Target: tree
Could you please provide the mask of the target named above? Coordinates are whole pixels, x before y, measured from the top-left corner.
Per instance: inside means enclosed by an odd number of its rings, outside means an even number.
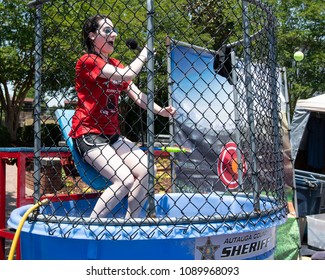
[[[325,3],[321,0],[308,1],[298,0],[285,0],[281,1],[272,0],[268,1],[273,5],[278,22],[278,30],[277,34],[278,48],[278,62],[280,66],[286,66],[290,88],[291,112],[293,112],[297,100],[311,97],[316,93],[324,93],[325,83],[325,39],[324,35],[325,25]],[[305,56],[304,60],[298,63],[293,60],[293,55],[296,50],[302,50]]]
[[[219,48],[221,44],[235,42],[242,39],[242,6],[244,2],[249,3],[250,25],[250,34],[254,34],[254,30],[256,31],[261,29],[266,25],[264,17],[258,9],[264,5],[265,7],[270,6],[271,10],[277,19],[276,40],[277,38],[277,62],[279,67],[286,67],[290,87],[291,109],[292,112],[297,100],[301,98],[307,98],[316,93],[324,93],[325,75],[325,39],[324,35],[325,25],[325,5],[324,1],[320,0],[311,1],[307,2],[302,0],[274,0],[256,1],[252,0],[242,1],[232,0],[216,1],[188,0],[187,10],[191,17],[192,25],[206,35],[201,42],[215,50]],[[296,50],[301,50],[305,53],[305,58],[301,63],[294,62],[293,55]],[[256,48],[253,50],[261,53],[257,55],[263,58],[264,50]],[[255,11],[257,11],[257,17],[254,18]]]
[[[145,43],[147,34],[147,14],[145,1],[136,0],[118,1],[107,1],[55,0],[44,3],[42,15],[42,55],[42,100],[53,98],[60,102],[60,98],[74,99],[74,70],[75,62],[82,52],[80,33],[83,22],[86,17],[98,13],[109,15],[120,31],[114,55],[127,65],[136,55],[125,46],[126,38],[136,38],[140,47]],[[188,0],[156,0],[154,4],[155,46],[157,50],[155,75],[156,95],[163,101],[167,101],[166,58],[165,40],[167,35],[181,41],[216,50],[223,44],[235,42],[243,38],[241,1],[235,0],[214,1]],[[324,87],[324,3],[320,0],[305,3],[301,0],[266,0],[271,4],[278,19],[278,64],[287,68],[291,87],[292,107],[298,98],[310,96],[317,91],[322,92]],[[5,118],[5,123],[13,140],[16,140],[16,132],[19,125],[19,117],[24,99],[27,95],[33,95],[34,80],[34,41],[35,9],[27,7],[27,0],[0,0],[0,14],[2,21],[0,32],[0,102]],[[251,3],[260,1],[249,0],[249,13],[254,16],[251,20],[251,35],[265,26],[265,14],[259,16],[258,7]],[[305,59],[298,65],[293,64],[293,53],[296,48],[302,48],[305,53]],[[253,45],[256,57],[263,57],[265,49]],[[146,85],[146,75],[142,74],[142,85]],[[297,75],[297,65],[299,69],[299,79]],[[128,105],[125,110],[129,109],[132,105]]]
[[[99,13],[108,15],[121,31],[116,49],[119,51],[113,54],[125,63],[129,63],[133,59],[135,54],[126,48],[125,39],[136,37],[141,47],[146,39],[146,20],[147,16],[146,3],[138,0],[131,0],[126,3],[119,1],[108,2],[103,0],[89,2],[81,1],[55,0],[57,1],[45,1],[42,10],[41,28],[42,32],[42,71],[41,100],[44,101],[54,97],[59,103],[63,99],[74,99],[74,71],[75,62],[82,52],[81,35],[81,28],[86,17]],[[4,112],[4,120],[13,141],[17,139],[17,130],[19,126],[19,118],[24,99],[28,95],[33,95],[35,64],[35,48],[35,33],[34,29],[35,23],[35,7],[27,7],[27,1],[21,0],[0,0],[0,13],[2,24],[0,31],[0,57],[1,61],[0,72],[0,97],[1,107]],[[169,22],[172,32],[176,34],[184,34],[186,26],[181,22],[183,17],[181,8],[175,14],[178,26]],[[162,19],[166,19],[164,7],[172,8],[174,4],[170,1],[162,1],[159,5],[160,13],[155,13]],[[158,35],[159,39],[167,35]],[[164,49],[161,55],[165,55]]]
[[[4,122],[10,134],[11,140],[16,141],[16,133],[19,126],[19,117],[24,99],[33,86],[34,68],[34,60],[33,51],[34,47],[33,30],[33,17],[25,2],[20,0],[0,0],[0,15],[2,22],[0,33],[0,100],[1,107],[4,112]]]

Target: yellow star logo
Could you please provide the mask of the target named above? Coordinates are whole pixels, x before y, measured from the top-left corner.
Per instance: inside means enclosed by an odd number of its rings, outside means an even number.
[[[215,258],[215,252],[221,247],[218,245],[214,245],[211,241],[210,237],[208,237],[206,242],[204,245],[200,246],[196,246],[196,247],[201,253],[201,260],[214,260]]]

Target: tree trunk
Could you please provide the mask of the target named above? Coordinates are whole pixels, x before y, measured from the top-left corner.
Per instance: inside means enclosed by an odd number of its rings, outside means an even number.
[[[12,97],[6,98],[6,106],[2,109],[4,109],[5,117],[5,124],[7,128],[10,135],[10,137],[11,143],[16,144],[17,142],[17,133],[18,129],[20,126],[20,115],[21,111],[27,92],[28,91],[19,91],[18,89],[14,89]]]
[[[5,113],[5,123],[7,128],[10,135],[11,141],[12,143],[16,143],[17,141],[17,131],[19,127],[19,122],[20,110],[16,111],[17,110],[6,110]]]

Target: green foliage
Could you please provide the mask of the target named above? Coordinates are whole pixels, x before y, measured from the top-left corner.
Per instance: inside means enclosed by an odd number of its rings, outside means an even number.
[[[58,146],[58,142],[62,140],[62,136],[61,131],[58,125],[56,124],[43,124],[41,127],[41,146],[44,147],[49,147]],[[17,133],[18,135],[18,142],[19,146],[29,147],[33,147],[34,145],[34,129],[33,125],[28,125],[30,126],[26,126],[19,128]]]
[[[0,126],[0,147],[9,147],[11,143],[10,139],[10,135],[7,128],[4,126]]]
[[[297,100],[310,97],[316,93],[324,93],[325,83],[325,39],[324,35],[325,25],[325,2],[321,0],[308,1],[298,0],[288,0],[284,1],[268,0],[273,5],[278,21],[277,39],[278,43],[278,64],[286,67],[288,75],[289,86],[291,102],[291,112],[293,112]],[[294,62],[293,55],[296,50],[301,50],[305,56],[304,60],[298,63]]]
[[[57,0],[45,3],[42,10],[42,50],[35,50],[42,52],[42,93],[45,97],[71,99],[75,98],[74,86],[75,62],[82,53],[81,31],[84,20],[89,16],[99,13],[108,15],[119,30],[115,48],[114,56],[126,64],[134,59],[136,52],[129,50],[125,44],[126,39],[135,37],[140,47],[145,44],[147,37],[147,18],[146,1],[135,0],[121,1],[103,1]],[[267,0],[263,1],[247,1],[249,5],[248,12],[250,16],[250,35],[267,26],[267,15],[251,3],[258,2],[270,4],[277,18],[278,65],[287,69],[292,111],[298,98],[306,98],[317,92],[324,92],[324,65],[325,57],[324,34],[324,1],[318,0],[308,2],[301,0]],[[209,0],[156,0],[154,4],[154,43],[157,52],[155,70],[155,97],[158,104],[165,105],[168,99],[166,50],[166,37],[215,50],[222,45],[242,40],[243,32],[242,1],[234,0],[213,1]],[[33,90],[35,42],[34,28],[35,20],[35,8],[27,7],[27,0],[0,0],[0,15],[2,23],[0,27],[0,97],[1,107],[5,112],[5,122],[13,139],[18,123],[21,106],[21,102],[26,96],[33,97]],[[296,49],[302,49],[305,54],[305,59],[296,65],[293,60],[293,54]],[[264,58],[265,50],[252,43],[256,57]],[[140,86],[145,92],[147,80],[146,73],[142,73],[139,80]],[[164,129],[167,124],[159,120],[157,126],[157,133]],[[8,99],[9,86],[13,85],[12,105]],[[236,53],[241,56],[242,48],[237,48]],[[130,102],[126,108],[134,110]]]
[[[6,125],[13,141],[16,139],[16,131],[19,125],[19,118],[20,110],[22,105],[21,101],[25,98],[27,93],[33,87],[34,65],[34,57],[33,53],[34,47],[34,37],[30,35],[34,33],[34,19],[31,12],[26,5],[26,1],[18,0],[2,0],[0,3],[0,17],[1,19],[0,34],[0,99],[1,107],[4,112]],[[11,92],[11,86],[13,86],[13,90]]]
[[[33,32],[33,18],[28,10],[26,3],[23,1],[13,0],[15,1],[2,0],[0,6],[0,15],[2,23],[0,31],[0,56],[1,60],[0,73],[1,82],[10,81],[15,84],[19,81],[22,82],[29,77],[29,72],[33,70],[33,51],[34,39],[31,35]]]
[[[31,125],[27,126],[24,126],[19,128],[17,132],[17,142],[19,146],[29,147],[33,147],[34,145],[34,127]]]

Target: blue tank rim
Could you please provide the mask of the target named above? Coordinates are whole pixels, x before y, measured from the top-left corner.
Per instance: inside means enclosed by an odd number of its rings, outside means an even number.
[[[200,224],[199,219],[192,223],[182,223],[172,224],[155,223],[151,224],[112,224],[112,219],[101,219],[102,223],[90,221],[77,219],[68,223],[57,218],[47,221],[38,219],[25,222],[21,232],[25,233],[64,238],[100,240],[140,240],[177,238],[193,238],[204,237],[227,234],[232,234],[250,232],[278,226],[286,222],[287,218],[287,211],[285,207],[281,209],[273,210],[265,214],[263,211],[257,214],[246,215],[249,219],[244,219],[245,214],[237,220],[215,221],[210,216],[210,221],[206,219],[202,219]],[[23,215],[32,205],[26,205],[15,209],[12,213],[8,221],[8,226],[16,230]],[[269,202],[272,208],[273,201]]]

